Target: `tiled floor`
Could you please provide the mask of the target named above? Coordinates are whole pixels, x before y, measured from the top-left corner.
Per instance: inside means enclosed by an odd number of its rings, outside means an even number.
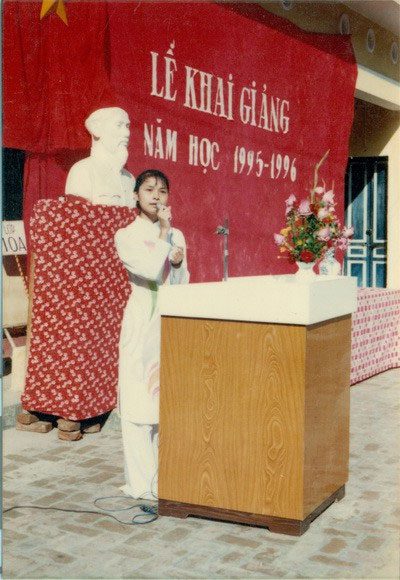
[[[151,524],[128,527],[103,516],[47,510],[19,509],[4,514],[4,578],[334,578],[399,578],[399,503],[398,490],[400,369],[392,370],[352,387],[351,394],[351,471],[345,499],[332,506],[315,521],[305,535],[299,538],[273,534],[264,529],[192,518],[181,520],[164,517]],[[4,432],[4,507],[31,504],[81,510],[99,510],[93,504],[94,498],[119,494],[118,487],[123,483],[121,437],[117,430],[109,429],[75,443],[58,442],[55,431],[45,435],[24,433],[9,429]],[[112,500],[114,504],[129,505],[126,499]],[[118,516],[129,520],[129,512],[120,512]]]

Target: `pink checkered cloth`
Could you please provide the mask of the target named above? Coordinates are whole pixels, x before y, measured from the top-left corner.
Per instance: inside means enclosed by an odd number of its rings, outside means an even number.
[[[352,321],[351,373],[351,384],[354,384],[386,370],[400,366],[400,289],[393,290],[378,288],[359,288],[358,293],[358,301],[357,311],[353,314]]]

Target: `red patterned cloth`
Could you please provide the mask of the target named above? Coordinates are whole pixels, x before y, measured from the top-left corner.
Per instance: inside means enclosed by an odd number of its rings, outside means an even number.
[[[125,227],[135,219],[136,211],[124,207],[98,206],[73,198],[56,200],[41,200],[36,204],[31,222],[32,251],[35,255],[35,262],[31,338],[26,384],[21,400],[24,409],[46,413],[72,420],[80,420],[100,415],[116,407],[118,371],[118,345],[123,311],[130,293],[130,286],[127,273],[117,255],[114,245],[114,234],[119,229]]]
[[[386,370],[400,366],[400,290],[362,288],[358,290],[357,309],[352,318],[351,374],[351,385],[356,383]]]

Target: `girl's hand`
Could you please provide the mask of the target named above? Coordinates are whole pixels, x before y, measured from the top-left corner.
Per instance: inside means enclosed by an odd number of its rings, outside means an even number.
[[[180,265],[183,260],[184,256],[184,252],[182,247],[174,246],[170,253],[170,261],[172,265],[176,267]]]
[[[157,215],[160,225],[161,230],[165,232],[169,231],[171,227],[171,208],[160,204],[160,205],[157,210]]]

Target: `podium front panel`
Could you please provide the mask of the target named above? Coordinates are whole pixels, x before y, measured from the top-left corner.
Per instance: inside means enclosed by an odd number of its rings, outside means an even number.
[[[303,518],[303,485],[305,398],[304,381],[305,375],[306,327],[230,321],[162,317],[159,497],[165,499],[186,503],[232,510],[299,519]]]

